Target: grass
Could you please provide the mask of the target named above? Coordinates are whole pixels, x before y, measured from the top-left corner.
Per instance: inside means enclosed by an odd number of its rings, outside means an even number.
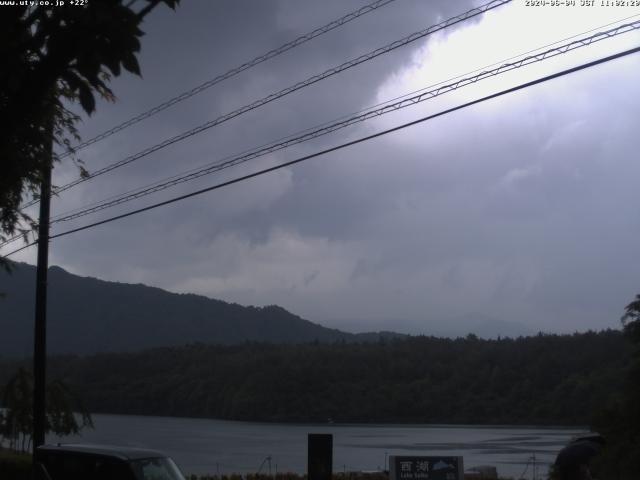
[[[0,479],[5,480],[31,480],[31,455],[27,453],[18,453],[13,451],[0,448]],[[307,480],[307,476],[295,473],[287,472],[274,475],[260,474],[250,474],[242,475],[238,474],[220,475],[186,475],[186,480]],[[374,472],[370,473],[356,472],[350,472],[344,473],[333,473],[332,480],[389,480],[388,474],[382,472]],[[483,480],[479,477],[473,477],[473,480]]]
[[[194,474],[185,476],[187,480],[307,480],[307,476],[294,473],[278,473],[277,475],[255,474],[239,475],[241,474],[219,475],[205,475],[199,476]],[[388,474],[383,472],[351,472],[343,473],[333,473],[332,480],[389,480]],[[484,480],[488,477],[476,476],[467,476],[471,480]]]
[[[31,455],[27,453],[16,453],[16,452],[4,449],[0,449],[0,478],[3,480],[31,480]]]
[[[275,475],[259,474],[251,474],[242,475],[238,474],[222,475],[203,475],[199,476],[194,474],[186,476],[187,480],[307,480],[307,475],[298,474],[296,473],[287,472],[285,473],[279,473]],[[387,474],[380,472],[370,473],[352,472],[345,473],[333,473],[332,480],[388,480],[389,478]]]

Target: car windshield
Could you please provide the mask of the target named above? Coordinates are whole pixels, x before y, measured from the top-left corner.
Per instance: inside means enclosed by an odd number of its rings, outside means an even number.
[[[185,480],[175,463],[170,458],[164,457],[159,458],[151,458],[129,461],[136,476],[136,480]]]

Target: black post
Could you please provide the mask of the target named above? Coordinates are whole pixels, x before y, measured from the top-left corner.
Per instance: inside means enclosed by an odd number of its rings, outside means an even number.
[[[308,434],[308,459],[307,474],[308,480],[331,480],[333,469],[333,438],[332,434]]]
[[[49,240],[50,201],[51,193],[51,177],[52,161],[50,144],[48,156],[43,167],[40,200],[40,207],[38,231],[38,250],[34,340],[33,369],[34,378],[33,407],[33,445],[34,467],[35,473],[35,448],[45,443],[46,403],[45,397],[46,385],[46,328],[47,294],[48,254]]]

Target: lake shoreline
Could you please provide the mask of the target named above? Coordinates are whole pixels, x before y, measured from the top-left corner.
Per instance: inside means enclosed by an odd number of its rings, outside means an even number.
[[[380,471],[385,469],[390,455],[450,455],[463,456],[465,468],[477,465],[495,465],[501,477],[515,477],[520,474],[534,455],[541,474],[553,461],[557,453],[572,436],[584,433],[585,429],[564,426],[557,428],[543,427],[411,424],[294,424],[217,420],[187,417],[145,416],[106,414],[94,414],[95,429],[82,431],[82,435],[60,438],[52,436],[47,438],[47,443],[88,443],[121,445],[159,450],[171,456],[185,473],[201,475],[241,473],[245,474],[258,472],[265,459],[271,457],[272,468],[280,472],[306,473],[307,439],[309,433],[329,433],[333,435],[333,460],[335,472],[354,471]]]
[[[141,417],[161,419],[188,419],[210,421],[215,421],[265,425],[317,426],[362,427],[373,426],[428,428],[428,427],[461,428],[471,427],[480,428],[498,428],[549,429],[560,430],[562,429],[573,430],[577,429],[582,430],[589,430],[589,426],[585,424],[567,424],[563,425],[551,424],[526,424],[510,423],[506,424],[478,423],[471,424],[465,423],[427,423],[405,422],[383,422],[379,421],[363,422],[341,422],[287,421],[249,420],[177,415],[163,415],[103,412],[97,411],[91,413],[91,415],[114,416],[124,416]]]

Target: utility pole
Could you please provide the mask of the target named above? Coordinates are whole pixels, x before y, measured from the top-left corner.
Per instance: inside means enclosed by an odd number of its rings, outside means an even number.
[[[40,195],[40,207],[38,229],[38,244],[35,315],[33,365],[34,384],[33,397],[33,454],[35,479],[39,478],[35,466],[35,448],[45,443],[46,407],[46,341],[48,256],[49,238],[50,204],[51,195],[52,149],[53,138],[49,140],[42,168],[42,177]],[[51,124],[49,132],[53,136],[53,125]]]
[[[536,458],[535,454],[534,452],[532,457],[533,463],[533,480],[537,480],[537,475]]]

